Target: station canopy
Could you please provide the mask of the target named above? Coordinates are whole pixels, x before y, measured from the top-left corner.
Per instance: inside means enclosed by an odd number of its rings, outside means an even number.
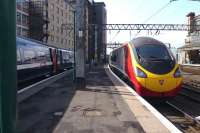
[[[200,43],[196,43],[194,44],[185,45],[183,46],[178,48],[178,51],[189,51],[196,50],[200,50]]]

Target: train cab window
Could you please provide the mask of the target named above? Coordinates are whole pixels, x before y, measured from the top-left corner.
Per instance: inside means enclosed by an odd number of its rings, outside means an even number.
[[[34,61],[36,57],[35,51],[34,51],[30,49],[24,49],[24,63],[26,64],[30,64],[34,63]]]
[[[141,58],[147,60],[172,60],[172,58],[169,53],[166,47],[161,45],[146,44],[136,48],[137,54],[138,54],[138,58],[141,59]]]

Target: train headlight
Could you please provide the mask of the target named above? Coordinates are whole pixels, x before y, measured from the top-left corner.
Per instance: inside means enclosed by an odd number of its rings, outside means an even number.
[[[181,77],[182,76],[179,68],[177,68],[174,74],[174,77],[177,78]]]
[[[136,67],[136,76],[142,78],[147,78],[147,76],[145,72],[140,69],[141,68]]]

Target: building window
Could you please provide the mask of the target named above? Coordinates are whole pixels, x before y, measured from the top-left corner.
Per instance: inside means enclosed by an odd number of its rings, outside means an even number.
[[[58,36],[56,36],[56,42],[58,42],[59,38],[58,40]]]
[[[64,8],[67,9],[68,5],[69,4],[63,4]]]
[[[54,31],[54,25],[52,25],[51,28],[52,31]]]
[[[22,14],[22,25],[24,26],[28,26],[28,17],[26,15]]]
[[[47,11],[43,11],[43,15],[44,17],[48,17],[48,12]]]
[[[57,33],[59,33],[59,27],[57,27]]]
[[[51,41],[54,41],[54,37],[55,36],[51,35]]]
[[[23,36],[27,37],[28,35],[28,30],[26,29],[22,29],[22,36]]]
[[[57,16],[57,22],[59,25],[59,18]]]
[[[21,25],[21,13],[17,12],[17,24]]]
[[[61,10],[61,14],[63,17],[63,10]]]
[[[52,19],[54,22],[54,15],[52,15]]]
[[[21,0],[18,0],[16,1],[17,9],[21,10],[22,5],[21,4]]]
[[[21,27],[17,27],[17,35],[19,35],[20,37],[21,33]]]
[[[63,34],[63,28],[61,28],[61,34]]]
[[[22,7],[24,12],[28,13],[29,5],[28,1],[24,1],[26,0],[22,1]]]
[[[66,18],[68,18],[68,14],[66,12]]]
[[[50,6],[53,11],[54,9],[54,4],[52,2],[51,6]]]
[[[57,12],[59,15],[59,8],[57,6]]]

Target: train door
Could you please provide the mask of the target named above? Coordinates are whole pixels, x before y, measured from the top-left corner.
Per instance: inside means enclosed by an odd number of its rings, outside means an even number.
[[[64,66],[63,57],[62,50],[58,50],[59,57],[60,63],[60,69],[61,71],[64,70]]]
[[[56,55],[57,59],[56,57],[57,61],[57,71],[61,70],[61,59],[60,50],[56,49]]]
[[[54,75],[57,71],[57,60],[56,49],[54,48],[49,48],[50,52],[50,54],[52,65],[52,72]]]

